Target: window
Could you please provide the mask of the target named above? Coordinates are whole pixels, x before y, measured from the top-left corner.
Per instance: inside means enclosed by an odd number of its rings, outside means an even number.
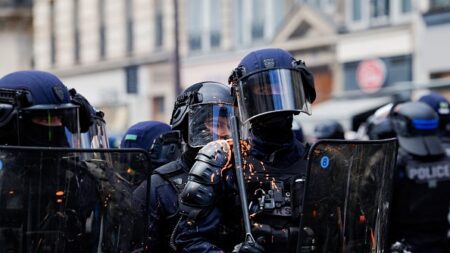
[[[134,44],[133,37],[134,33],[133,28],[133,5],[132,0],[125,0],[125,7],[126,27],[126,50],[128,53],[132,53],[134,48]]]
[[[125,68],[126,76],[126,89],[128,94],[137,94],[138,92],[138,66],[129,66]]]
[[[263,1],[257,0],[253,0],[252,2],[254,10],[252,13],[251,30],[251,36],[253,41],[258,40],[260,40],[264,38],[264,16],[265,5]]]
[[[105,0],[98,0],[98,7],[99,27],[99,49],[100,59],[104,59],[106,56],[106,34],[105,15]]]
[[[192,0],[187,2],[188,8],[188,39],[189,49],[192,51],[208,51],[212,49],[220,47],[221,43],[222,17],[222,1],[217,0],[213,1],[207,0]]]
[[[447,10],[450,8],[450,0],[431,0],[430,3],[430,11],[434,11]]]
[[[411,0],[401,0],[401,12],[403,13],[407,13],[411,12],[412,8],[412,5]]]
[[[79,4],[80,6],[79,0],[74,0],[73,3],[73,15],[74,35],[74,59],[75,63],[79,63],[80,61],[80,36],[79,21],[80,19],[79,14],[80,16],[79,8]]]
[[[268,0],[264,1],[258,0],[234,0],[233,11],[235,38],[235,43],[239,46],[243,45],[246,46],[254,43],[258,43],[272,39],[277,27],[283,22],[283,16],[284,18],[290,9],[286,8],[287,4],[291,2],[287,0]]]
[[[377,18],[389,16],[389,12],[390,8],[389,4],[389,0],[371,0],[370,5],[371,13],[371,17],[376,19]]]
[[[162,0],[155,0],[155,46],[158,48],[162,46],[163,44],[163,38],[164,33],[163,28],[163,5]]]
[[[221,32],[220,34],[222,22],[221,17],[221,1],[215,1],[211,1],[210,4],[210,12],[209,19],[211,23],[210,24],[210,36],[209,34],[210,40],[210,44],[211,48],[216,48],[220,47],[221,37]]]
[[[362,8],[361,1],[363,0],[352,0],[352,20],[355,21],[361,21],[362,17]]]
[[[155,120],[164,121],[165,111],[165,98],[162,96],[157,96],[152,98],[152,113],[151,118],[153,118]]]
[[[202,32],[203,26],[202,27],[203,19],[201,14],[205,13],[202,7],[203,7],[202,0],[192,0],[186,3],[190,6],[188,6],[188,25],[189,49],[193,51],[202,49]]]
[[[51,63],[52,65],[56,64],[56,43],[55,24],[55,5],[54,0],[50,0],[49,2],[49,6],[50,10],[49,9],[50,15],[50,57]]]

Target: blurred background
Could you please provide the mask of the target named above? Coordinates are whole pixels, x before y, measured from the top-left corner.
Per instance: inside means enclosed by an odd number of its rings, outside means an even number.
[[[306,135],[310,134],[314,125],[326,119],[338,119],[348,133],[354,133],[362,122],[379,107],[391,102],[412,99],[430,90],[435,90],[450,99],[450,0],[33,0],[0,0],[0,76],[16,70],[31,69],[46,70],[58,75],[69,88],[74,88],[89,99],[92,104],[105,113],[110,137],[119,139],[129,126],[139,121],[154,120],[169,122],[175,97],[184,88],[196,82],[208,80],[226,83],[228,76],[244,55],[257,48],[278,47],[288,50],[298,59],[303,59],[314,73],[318,98],[314,104],[312,116],[302,115],[296,118]]]

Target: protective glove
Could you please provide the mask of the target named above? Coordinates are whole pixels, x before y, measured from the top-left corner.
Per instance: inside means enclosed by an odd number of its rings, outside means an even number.
[[[80,131],[83,133],[88,131],[93,122],[93,115],[95,115],[95,112],[93,108],[86,98],[80,94],[74,89],[73,88],[69,90],[69,93],[71,97],[71,102],[74,104],[79,106]]]
[[[232,252],[233,253],[264,253],[265,251],[263,247],[259,244],[255,242],[251,242],[247,241],[246,242],[240,243],[235,246]]]
[[[391,246],[391,253],[412,253],[412,252],[409,245],[402,240],[403,241],[397,241],[393,244]]]

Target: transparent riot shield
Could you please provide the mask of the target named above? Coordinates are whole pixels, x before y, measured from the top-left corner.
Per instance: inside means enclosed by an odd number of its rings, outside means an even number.
[[[388,218],[394,169],[396,161],[397,149],[396,139],[375,141],[350,141],[328,140],[319,141],[312,146],[309,155],[309,159],[306,189],[303,200],[301,226],[304,232],[299,239],[301,247],[298,247],[297,253],[308,248],[312,252],[384,252],[387,248]]]
[[[136,235],[134,228],[138,222],[142,227],[142,222],[134,219],[136,211],[132,204],[132,191],[143,179],[147,179],[151,171],[148,153],[139,149],[118,150],[120,149],[89,150],[53,148],[41,149],[37,148],[9,147],[0,146],[0,253],[11,252],[129,252],[138,247],[145,235]]]

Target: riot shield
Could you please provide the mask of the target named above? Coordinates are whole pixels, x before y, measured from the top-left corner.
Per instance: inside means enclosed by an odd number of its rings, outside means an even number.
[[[301,247],[296,251],[310,247],[315,252],[384,252],[387,248],[388,218],[394,169],[396,164],[397,146],[396,139],[375,141],[353,141],[325,140],[315,143],[311,148],[309,155],[306,190],[303,198],[301,226],[308,236],[301,236],[299,239]]]
[[[144,179],[148,179],[150,172],[150,161],[148,153],[139,149],[121,150],[117,149],[91,150],[52,148],[42,149],[38,148],[12,147],[0,146],[0,253],[7,252],[129,252],[138,247],[145,235],[136,235],[134,228],[137,223],[134,217],[137,210],[131,205],[133,189]]]

